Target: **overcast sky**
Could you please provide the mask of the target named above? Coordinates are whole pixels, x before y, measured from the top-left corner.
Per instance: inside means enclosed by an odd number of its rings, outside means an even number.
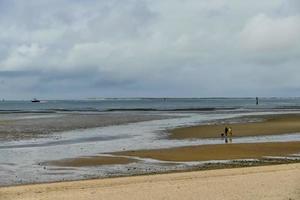
[[[11,99],[30,99],[34,97],[45,99],[68,99],[94,97],[166,97],[275,96],[300,96],[300,0],[254,0],[250,1],[232,0],[71,0],[0,0],[0,98]]]

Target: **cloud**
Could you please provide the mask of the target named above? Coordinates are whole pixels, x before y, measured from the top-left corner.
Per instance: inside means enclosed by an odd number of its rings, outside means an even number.
[[[0,64],[2,66],[2,70],[17,70],[21,68],[27,68],[31,65],[34,64],[35,60],[40,58],[44,53],[47,50],[37,44],[31,44],[29,45],[21,45],[11,49],[6,59],[3,60]]]
[[[263,14],[261,14],[254,17],[248,22],[244,28],[241,33],[241,41],[244,48],[256,51],[279,51],[277,50],[283,51],[290,50],[295,48],[299,48],[300,42],[300,15],[284,17],[270,17]]]
[[[150,0],[112,0],[108,1],[58,0],[39,0],[20,1],[2,0],[0,4],[0,77],[5,83],[0,92],[5,96],[16,98],[29,98],[33,95],[54,98],[73,98],[93,96],[169,96],[239,96],[265,94],[280,95],[280,89],[294,91],[299,87],[299,77],[292,75],[300,72],[296,67],[300,65],[299,55],[300,11],[299,2],[295,0],[261,1],[257,0],[246,2],[223,0],[204,1],[200,0]],[[286,76],[284,83],[277,81],[281,75]]]

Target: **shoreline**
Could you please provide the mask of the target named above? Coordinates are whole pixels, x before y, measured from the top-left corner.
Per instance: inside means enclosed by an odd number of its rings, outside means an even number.
[[[269,153],[273,156],[287,156],[293,153],[300,153],[300,141],[296,142],[273,142],[270,147],[270,142],[260,143],[249,143],[243,144],[235,143],[236,129],[234,129],[233,144],[206,144],[190,146],[172,147],[168,149],[162,149],[162,145],[153,150],[142,150],[128,151],[120,146],[119,150],[102,152],[94,151],[94,153],[88,154],[82,156],[66,157],[60,160],[55,156],[50,158],[46,156],[44,161],[39,161],[28,166],[29,171],[36,172],[35,176],[27,177],[20,173],[15,179],[15,174],[3,174],[3,178],[7,178],[2,185],[7,185],[11,182],[22,185],[21,184],[50,182],[56,180],[60,181],[69,180],[79,180],[93,178],[97,178],[132,176],[146,174],[169,173],[169,172],[205,170],[210,169],[258,165],[298,162],[285,159],[277,160],[262,160],[262,156],[270,156]],[[294,125],[299,123],[300,115],[290,114],[281,114],[279,115],[269,115],[267,116],[277,121],[271,123],[276,123],[280,121],[290,126],[290,121]],[[209,126],[214,130],[215,126],[225,126],[222,124],[218,125],[201,125],[196,127]],[[267,120],[262,122],[247,123],[246,127],[258,123],[269,123]],[[217,161],[232,161],[235,163],[223,163],[213,164]],[[259,161],[244,161],[248,159],[256,159],[259,158]],[[4,162],[4,169],[10,169],[9,163],[5,166]],[[192,165],[183,162],[200,162]],[[261,149],[263,149],[264,154],[258,154]],[[228,122],[233,119],[223,119]],[[202,165],[202,161],[209,163]],[[257,129],[246,128],[252,131]],[[96,139],[93,136],[91,142]],[[244,159],[237,162],[236,159]],[[252,118],[258,118],[253,115]],[[233,125],[239,125],[238,122]],[[277,148],[276,152],[273,148]],[[117,145],[113,142],[112,145]],[[138,157],[135,160],[134,156]],[[36,176],[38,174],[42,177]],[[256,149],[257,146],[261,147]]]
[[[146,176],[139,176],[75,181],[14,186],[4,187],[0,187],[0,200],[21,199],[25,200],[46,199],[92,199],[96,198],[113,199],[142,199],[146,197],[149,199],[180,199],[184,198],[197,199],[201,197],[213,199],[232,199],[233,195],[238,199],[244,199],[246,193],[248,199],[296,199],[300,197],[299,188],[300,190],[300,164],[289,164],[266,166],[228,169],[223,169],[203,171],[184,172]]]
[[[228,162],[209,162],[202,164],[204,165],[187,166],[183,168],[177,169],[162,171],[142,172],[140,171],[136,173],[126,174],[121,174],[102,177],[95,177],[75,179],[65,180],[50,181],[36,182],[31,182],[19,184],[0,185],[0,191],[2,187],[3,188],[18,187],[34,185],[54,184],[63,183],[69,183],[81,181],[102,180],[107,180],[121,178],[126,178],[146,176],[164,175],[171,174],[183,173],[208,171],[219,170],[233,169],[240,168],[244,168],[263,167],[281,165],[300,164],[300,159],[276,158],[264,158],[259,160],[253,159],[248,159],[232,160]],[[98,165],[92,165],[94,167]]]

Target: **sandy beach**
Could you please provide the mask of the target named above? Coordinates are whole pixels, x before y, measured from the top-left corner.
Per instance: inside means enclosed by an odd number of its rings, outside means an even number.
[[[104,129],[96,129],[92,132],[86,131],[70,132],[61,138],[53,138],[51,142],[47,142],[36,143],[35,139],[31,144],[18,145],[2,146],[3,152],[10,152],[10,149],[16,149],[18,159],[11,159],[7,162],[7,157],[3,157],[1,176],[2,186],[16,185],[74,180],[142,175],[195,171],[244,167],[252,166],[299,163],[300,143],[297,134],[291,136],[286,140],[280,141],[281,135],[285,133],[297,133],[300,122],[300,115],[290,114],[275,115],[251,116],[251,119],[258,119],[262,121],[246,123],[243,117],[237,119],[241,121],[237,123],[236,118],[222,120],[222,123],[215,124],[215,121],[211,121],[212,124],[187,127],[171,130],[169,136],[173,137],[173,131],[180,131],[180,136],[176,140],[168,138],[167,129],[151,135],[151,131],[147,132],[147,128],[152,126],[161,121],[147,122],[143,123],[108,127]],[[228,139],[227,143],[218,134],[226,124],[233,127],[233,137]],[[35,121],[30,119],[30,125],[40,122],[44,122],[37,128],[47,129],[49,121],[59,120],[47,118]],[[59,128],[70,126],[80,120],[79,116],[73,119],[69,115],[71,122],[67,120]],[[89,123],[104,123],[99,116],[87,116]],[[137,144],[133,141],[145,142],[147,138],[145,145],[160,144],[150,148],[143,148],[143,145],[133,149]],[[263,135],[275,135],[279,136],[279,140],[270,140]],[[245,135],[254,138],[250,143],[244,142]],[[28,123],[29,119],[23,119],[18,122],[20,126]],[[203,138],[211,138],[211,143],[201,143]],[[26,151],[37,158],[32,160],[32,156],[28,157]],[[78,125],[86,126],[84,119]],[[130,120],[134,119],[138,115],[134,114]],[[168,125],[170,120],[162,121]],[[125,117],[117,115],[113,117],[122,118]],[[26,165],[19,160],[25,160]],[[76,156],[63,156],[68,154]],[[36,129],[33,125],[30,129]],[[37,149],[41,151],[37,155]],[[68,118],[61,117],[60,120]],[[173,121],[182,120],[178,118]],[[48,135],[42,131],[41,134]],[[173,142],[178,144],[172,146]],[[15,161],[20,162],[15,165]]]
[[[258,118],[255,120],[262,120],[258,122],[246,123],[230,123],[230,120],[228,120],[228,123],[220,124],[216,124],[202,125],[187,127],[178,128],[170,131],[169,139],[180,139],[203,138],[216,138],[220,137],[221,133],[224,133],[224,127],[227,126],[232,128],[234,137],[254,136],[269,135],[274,135],[291,133],[295,133],[300,131],[300,114],[290,114],[286,115],[284,114],[282,115],[277,115],[255,116],[250,116],[250,118]]]
[[[173,148],[163,149],[148,150],[130,151],[118,152],[114,154],[118,155],[135,156],[137,157],[148,158],[159,160],[168,161],[177,161],[181,162],[194,161],[224,160],[243,159],[260,159],[266,156],[288,156],[292,154],[296,154],[300,152],[300,142],[280,142],[276,143],[264,143],[242,144],[229,144],[207,145],[193,146]]]
[[[263,119],[263,121],[250,123],[237,123],[229,125],[233,127],[234,133],[233,137],[228,138],[228,143],[190,146],[145,150],[141,149],[141,150],[113,152],[108,152],[106,157],[98,156],[82,157],[59,160],[53,160],[42,164],[47,166],[49,165],[63,167],[88,167],[106,165],[123,164],[137,162],[136,157],[140,158],[153,159],[172,163],[173,162],[213,161],[256,159],[260,162],[254,163],[257,165],[271,164],[269,161],[265,162],[265,158],[272,157],[280,157],[284,158],[289,156],[298,155],[300,151],[300,141],[290,142],[272,142],[250,143],[234,143],[236,137],[250,136],[271,135],[275,129],[276,130],[274,134],[278,134],[288,133],[300,130],[300,116],[297,114],[282,115],[254,116],[252,117]],[[197,138],[215,137],[214,133],[218,133],[225,125],[217,124],[212,125],[201,125],[176,129],[171,131],[171,137],[179,139]],[[231,165],[223,165],[223,164],[207,167],[201,167],[197,169],[221,168],[252,165],[252,162],[246,163],[237,161],[237,162]],[[291,161],[282,159],[274,161],[274,163],[287,163]],[[115,155],[115,157],[110,157],[110,155]],[[294,157],[298,159],[299,155]]]
[[[300,199],[300,164],[290,164],[286,165],[279,165],[255,167],[204,171],[198,172],[189,172],[147,176],[130,177],[68,182],[33,185],[29,185],[0,188],[0,200],[42,200],[50,200],[54,199],[59,200],[65,200],[108,199],[116,200],[137,199],[153,199],[157,200],[161,199],[170,200],[178,199],[179,200],[183,199],[228,200],[294,200]]]
[[[0,0],[0,178],[0,200],[145,200],[300,200],[300,75],[300,0],[254,1],[206,0],[92,0],[88,1],[82,0]]]

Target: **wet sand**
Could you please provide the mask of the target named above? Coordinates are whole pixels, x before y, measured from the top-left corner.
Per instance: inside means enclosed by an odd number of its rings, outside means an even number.
[[[111,153],[118,157],[94,156],[74,158],[70,159],[50,161],[42,164],[66,167],[89,167],[105,165],[126,164],[134,162],[139,162],[134,159],[119,157],[118,155],[134,156],[144,158],[150,158],[165,161],[185,162],[190,161],[206,161],[221,160],[244,159],[261,159],[265,156],[286,156],[293,154],[300,153],[300,142],[272,142],[274,143],[242,144],[226,144],[193,146],[164,149],[148,150],[126,151]],[[34,137],[38,134],[44,134],[51,133],[55,130],[63,130],[92,127],[95,126],[107,125],[110,123],[119,124],[136,121],[157,119],[163,116],[141,116],[134,114],[125,117],[123,112],[123,115],[118,114],[110,116],[104,115],[97,115],[70,114],[56,118],[49,118],[36,120],[32,119],[13,120],[1,124],[0,129],[5,131],[5,127],[12,131],[9,127],[13,127],[17,130],[22,130],[12,135],[14,139],[23,137],[23,131],[29,130],[25,137]],[[261,122],[247,123],[240,123],[232,124],[234,137],[244,136],[265,135],[270,135],[294,132],[300,128],[300,115],[280,115],[278,116],[265,116],[261,117],[266,121]],[[176,129],[175,131],[181,131],[177,139],[184,139],[197,137],[201,138],[220,137],[216,132],[224,129],[224,124],[208,125]],[[151,169],[149,173],[166,172],[171,172],[169,167],[164,171],[156,171]],[[136,170],[130,173],[130,175],[136,175],[144,172]],[[186,167],[178,170],[197,170],[197,167],[193,168]],[[187,136],[192,132],[188,129],[194,130],[195,135]],[[216,167],[205,166],[205,169],[211,169]],[[170,166],[175,164],[169,163],[165,164]],[[224,169],[230,165],[223,165]],[[0,141],[2,132],[0,130]]]
[[[115,155],[119,155],[134,156],[144,158],[148,158],[165,161],[177,161],[181,162],[194,161],[224,160],[241,159],[259,159],[265,156],[287,156],[287,155],[300,153],[300,142],[279,142],[277,143],[260,143],[238,144],[227,144],[207,145],[193,146],[183,147],[164,149],[146,150],[132,151],[127,151],[114,153]]]
[[[233,143],[209,145],[191,146],[171,148],[148,150],[125,151],[119,152],[110,152],[109,154],[144,158],[148,158],[165,161],[185,162],[200,161],[228,160],[245,159],[261,159],[267,156],[284,157],[293,154],[300,154],[300,142],[268,142],[266,143],[253,143],[237,144]],[[300,115],[288,114],[290,115],[266,116],[262,116],[266,121],[251,123],[239,123],[231,125],[236,132],[240,131],[242,136],[249,135],[260,135],[271,134],[274,129],[273,125],[277,128],[280,127],[278,132],[275,131],[275,134],[279,134],[280,132],[296,130],[300,123]],[[94,156],[90,157],[82,157],[62,160],[50,161],[45,165],[51,165],[71,167],[79,167],[120,164],[125,164],[133,162],[138,162],[134,159],[129,159],[122,157],[111,157]],[[189,133],[189,129],[196,130],[194,129],[207,130],[211,134],[218,128],[223,128],[223,125],[203,125],[205,126],[190,127],[177,129],[174,131],[186,131]],[[238,135],[234,131],[234,136]],[[228,142],[232,141],[229,137]],[[260,164],[265,164],[265,162],[261,162]],[[228,167],[227,165],[222,167]]]
[[[126,164],[131,163],[137,161],[135,160],[122,157],[118,157],[100,156],[91,156],[89,157],[81,157],[77,158],[67,159],[52,161],[41,163],[43,165],[49,165],[65,167],[87,167],[96,166],[107,165]]]
[[[234,137],[252,136],[271,135],[275,135],[300,132],[300,114],[286,114],[284,115],[256,116],[256,118],[261,118],[262,122],[242,123],[234,123],[206,125],[202,125],[189,127],[178,128],[170,131],[169,139],[181,139],[204,138],[216,138],[220,137],[221,133],[224,133],[225,126],[229,126],[232,127]]]
[[[92,113],[88,114],[74,113],[38,114],[2,114],[0,122],[0,141],[11,140],[31,139],[32,138],[46,137],[50,134],[56,132],[66,131],[79,129],[83,129],[107,126],[112,125],[117,125],[137,122],[169,118],[172,116],[165,116],[143,113],[142,114],[136,113],[129,113],[123,112],[124,113],[115,112],[117,113],[110,112],[112,113]]]
[[[0,188],[0,200],[38,200],[36,199],[50,200],[54,199],[59,200],[74,200],[99,199],[116,200],[153,199],[158,200],[162,199],[169,200],[193,199],[236,200],[251,200],[255,199],[266,200],[295,200],[300,199],[300,164],[289,164],[287,165],[279,165],[256,167],[228,169],[178,173],[148,176],[117,178],[56,183],[6,187]]]

